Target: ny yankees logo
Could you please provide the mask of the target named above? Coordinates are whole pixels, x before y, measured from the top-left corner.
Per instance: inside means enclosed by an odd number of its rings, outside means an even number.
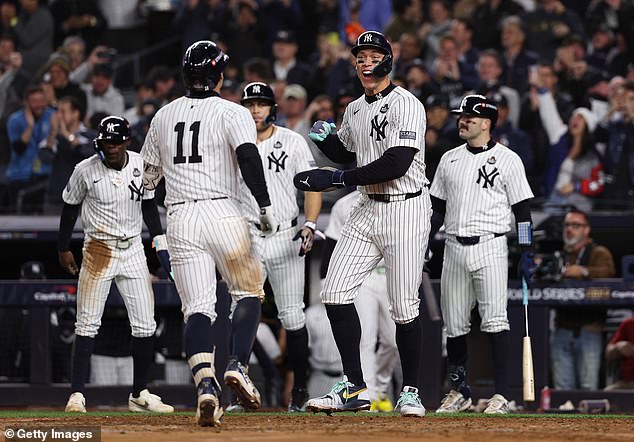
[[[385,129],[388,123],[385,115],[380,123],[379,123],[378,119],[379,115],[375,115],[371,122],[371,131],[370,136],[372,137],[376,136],[376,141],[380,141],[386,138]],[[374,134],[376,130],[376,135]]]
[[[130,187],[129,188],[131,192],[131,200],[135,200],[135,194],[136,196],[136,201],[141,201],[142,197],[144,193],[144,188],[142,184],[138,186],[136,184],[134,181],[131,181],[128,187]]]
[[[489,174],[486,170],[486,165],[484,165],[479,169],[478,178],[475,184],[480,184],[481,178],[483,181],[483,188],[487,189],[489,184],[492,188],[494,185],[495,178],[497,178],[500,174],[496,166]]]
[[[274,152],[271,152],[268,157],[268,167],[270,171],[274,163],[276,168],[275,172],[280,172],[280,169],[283,170],[285,169],[285,162],[289,155],[284,151],[282,151],[278,158],[275,156]]]
[[[254,85],[253,84],[252,91],[255,94],[260,94],[261,92],[260,85],[256,85],[258,84]]]
[[[108,123],[106,128],[107,132],[115,133],[115,123]]]
[[[369,34],[369,33],[364,36],[364,43],[372,42],[372,34]]]

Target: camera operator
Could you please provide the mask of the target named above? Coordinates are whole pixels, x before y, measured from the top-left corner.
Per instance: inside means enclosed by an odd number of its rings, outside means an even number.
[[[551,357],[553,381],[555,389],[598,389],[599,373],[603,350],[602,331],[606,313],[604,308],[576,306],[574,307],[560,307],[556,309],[555,329],[551,336]],[[597,278],[615,277],[615,269],[612,254],[606,247],[595,244],[590,237],[591,230],[587,214],[574,208],[566,214],[563,224],[564,264],[561,278],[570,279],[587,280]]]

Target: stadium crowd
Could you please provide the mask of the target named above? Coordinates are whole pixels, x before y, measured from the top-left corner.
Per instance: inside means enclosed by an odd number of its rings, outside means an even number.
[[[139,83],[132,86],[117,58],[156,41],[153,30],[163,23],[162,37],[180,36],[182,49],[199,39],[214,39],[231,56],[222,96],[237,101],[244,83],[259,80],[273,85],[280,107],[278,123],[305,136],[314,120],[332,118],[339,123],[346,104],[362,93],[348,49],[363,29],[382,30],[390,38],[394,48],[393,82],[407,88],[425,104],[429,119],[426,140],[427,171],[430,181],[442,153],[458,144],[448,107],[455,107],[466,93],[475,92],[492,97],[502,109],[494,136],[521,155],[535,195],[545,208],[571,204],[584,210],[632,208],[634,191],[634,2],[627,0],[560,1],[554,0],[443,0],[321,1],[185,0],[168,2],[124,0],[2,0],[1,6],[0,59],[0,209],[5,213],[59,213],[61,200],[59,195],[75,164],[92,154],[90,143],[97,123],[106,114],[126,115],[133,126],[136,149],[140,149],[151,118],[160,106],[184,94],[179,75],[180,60],[156,56]],[[320,166],[329,161],[314,147]]]

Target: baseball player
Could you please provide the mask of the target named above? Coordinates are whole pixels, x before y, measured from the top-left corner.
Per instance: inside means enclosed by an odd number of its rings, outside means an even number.
[[[93,142],[96,154],[80,162],[75,168],[62,194],[64,204],[60,220],[58,251],[59,262],[64,269],[75,276],[79,270],[70,248],[71,235],[80,210],[85,236],[82,265],[79,274],[71,385],[71,393],[65,411],[86,413],[86,402],[83,392],[90,365],[91,356],[112,282],[116,284],[126,306],[132,331],[133,385],[128,404],[130,410],[137,412],[173,412],[173,407],[163,403],[160,397],[150,393],[146,387],[147,376],[154,353],[154,334],[156,327],[154,319],[154,299],[149,272],[141,239],[142,219],[147,224],[162,265],[170,272],[166,242],[152,191],[145,191],[142,185],[143,161],[138,153],[127,151],[131,138],[129,122],[122,117],[108,116],[100,122],[97,136]]]
[[[354,411],[370,409],[370,400],[361,366],[359,348],[361,329],[357,311],[353,303],[359,287],[381,260],[385,260],[387,290],[392,318],[396,323],[396,338],[403,369],[404,385],[396,407],[403,416],[424,416],[425,412],[417,389],[419,373],[422,335],[419,313],[418,288],[422,279],[422,271],[430,226],[431,207],[425,174],[424,154],[425,110],[420,101],[406,90],[391,83],[387,75],[392,70],[392,49],[383,35],[375,30],[361,33],[351,51],[356,59],[355,69],[366,93],[346,107],[340,130],[335,134],[335,123],[316,121],[309,135],[332,161],[345,164],[356,160],[358,167],[350,170],[324,168],[298,173],[293,181],[297,188],[306,191],[324,191],[351,185],[360,186],[361,195],[344,226],[334,251],[321,294],[342,359],[345,377],[327,395],[307,401],[307,409],[314,411]]]
[[[492,140],[490,134],[496,123],[498,114],[496,106],[482,95],[469,95],[463,98],[459,109],[452,110],[458,117],[459,136],[465,143],[445,153],[442,157],[431,187],[433,211],[431,234],[435,234],[443,223],[447,235],[441,281],[441,308],[447,335],[448,377],[451,390],[443,400],[437,413],[458,412],[468,409],[472,401],[467,379],[467,335],[470,330],[470,314],[477,301],[481,319],[481,330],[489,336],[492,345],[495,392],[484,413],[508,413],[507,388],[509,341],[509,326],[507,315],[508,252],[506,234],[511,228],[511,211],[515,215],[519,244],[525,249],[522,264],[529,259],[531,240],[531,219],[529,201],[533,196],[520,157],[509,148]],[[530,270],[523,265],[523,276],[530,279]]]
[[[264,279],[268,278],[272,288],[280,322],[287,332],[288,355],[294,376],[293,390],[288,408],[289,412],[302,411],[307,398],[308,346],[308,336],[305,324],[304,305],[305,262],[303,257],[312,249],[317,219],[322,204],[321,192],[306,192],[304,202],[305,222],[301,230],[296,228],[298,215],[297,190],[290,185],[296,173],[316,167],[314,158],[307,143],[303,137],[292,130],[275,125],[277,106],[274,93],[270,86],[259,81],[245,85],[240,103],[249,110],[257,128],[257,144],[268,186],[271,190],[272,204],[280,224],[278,234],[268,237],[261,235],[259,220],[259,207],[244,183],[241,187],[243,213],[249,222],[253,242],[262,263]],[[302,243],[293,242],[300,239]]]
[[[218,95],[228,57],[216,44],[210,41],[198,41],[188,48],[183,58],[182,69],[187,95],[173,101],[159,110],[152,121],[141,152],[145,162],[144,185],[153,190],[164,174],[166,182],[167,235],[175,281],[182,303],[185,325],[185,349],[194,380],[198,388],[197,423],[202,426],[219,425],[223,411],[219,403],[220,388],[215,378],[212,325],[215,320],[216,284],[215,267],[227,282],[233,299],[231,356],[224,375],[224,382],[234,389],[240,402],[247,408],[260,407],[260,395],[246,373],[246,367],[260,320],[263,283],[261,267],[250,236],[248,223],[241,213],[238,173],[242,175],[259,208],[258,221],[263,235],[271,235],[277,231],[278,224],[274,216],[256,143],[256,127],[248,111],[240,105],[223,99]]]
[[[359,288],[359,293],[354,302],[358,313],[361,325],[360,358],[365,380],[368,387],[371,404],[370,411],[376,411],[389,412],[393,410],[393,406],[387,394],[395,367],[398,350],[395,340],[395,324],[390,317],[388,300],[386,294],[387,281],[384,262],[382,260]],[[325,232],[326,240],[322,257],[322,264],[321,273],[325,277],[331,255],[337,242],[341,237],[341,232],[345,222],[360,195],[359,191],[354,191],[339,199],[332,207],[327,228]]]

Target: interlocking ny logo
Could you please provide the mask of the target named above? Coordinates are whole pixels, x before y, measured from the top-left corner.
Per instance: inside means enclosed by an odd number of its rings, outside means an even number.
[[[107,132],[114,133],[115,133],[116,124],[114,123],[107,123],[107,128],[106,126]]]
[[[486,170],[486,165],[484,165],[479,169],[478,178],[475,184],[480,184],[481,180],[483,180],[483,188],[487,189],[489,185],[493,188],[495,179],[499,176],[499,172],[496,166],[489,174]]]
[[[364,37],[364,41],[365,43],[370,42],[372,42],[372,36],[373,38],[372,34],[366,34]]]
[[[387,117],[383,115],[383,120],[379,123],[378,119],[380,115],[375,115],[371,122],[371,130],[370,137],[376,137],[376,141],[380,141],[385,139],[385,129],[388,123],[387,121]]]
[[[280,172],[280,169],[283,170],[285,169],[285,162],[288,157],[287,153],[283,150],[277,158],[274,152],[271,152],[268,157],[268,167],[270,171],[275,164],[275,172]]]
[[[141,184],[137,187],[136,183],[132,180],[128,186],[131,192],[131,200],[135,200],[135,195],[136,197],[136,201],[141,201],[144,191],[142,184]]]
[[[253,84],[252,91],[255,94],[260,94],[261,92],[260,85],[256,85],[258,84],[254,85]]]

